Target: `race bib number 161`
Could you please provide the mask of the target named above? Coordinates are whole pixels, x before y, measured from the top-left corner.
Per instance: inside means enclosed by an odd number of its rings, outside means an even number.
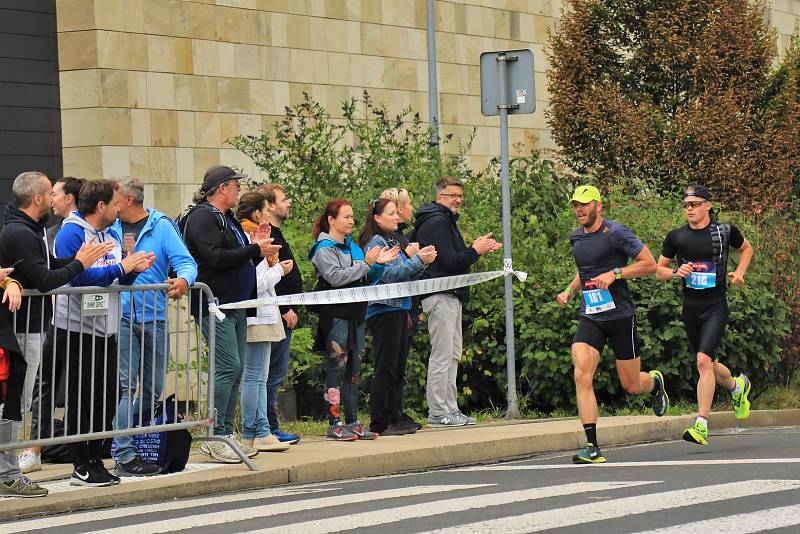
[[[608,290],[600,289],[583,290],[583,296],[585,303],[585,313],[590,315],[614,309],[616,308],[612,295]]]

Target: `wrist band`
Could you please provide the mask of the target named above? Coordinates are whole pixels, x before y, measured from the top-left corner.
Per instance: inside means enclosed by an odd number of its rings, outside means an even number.
[[[569,293],[571,296],[574,292],[574,290],[571,286],[567,286],[567,289],[566,287],[565,292]]]

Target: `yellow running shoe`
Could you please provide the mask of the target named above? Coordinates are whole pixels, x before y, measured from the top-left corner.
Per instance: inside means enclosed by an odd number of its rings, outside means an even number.
[[[738,420],[743,420],[749,418],[751,402],[748,400],[748,396],[751,389],[751,383],[746,375],[740,374],[738,378],[734,378],[740,389],[739,394],[733,396],[733,405],[735,416]]]
[[[708,431],[706,425],[704,425],[698,421],[693,426],[685,430],[683,434],[683,440],[705,446],[708,444]]]

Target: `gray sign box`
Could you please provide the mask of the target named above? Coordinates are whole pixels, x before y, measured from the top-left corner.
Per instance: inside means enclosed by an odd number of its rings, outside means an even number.
[[[505,104],[511,106],[507,108],[509,114],[525,114],[534,113],[536,109],[536,101],[534,81],[534,64],[532,51],[528,49],[517,50],[485,52],[480,55],[481,101],[481,111],[483,115],[488,116],[500,115],[498,106]],[[517,59],[505,61],[507,75],[506,92],[505,98],[501,98],[500,91],[500,85],[501,62],[496,59],[502,55]]]

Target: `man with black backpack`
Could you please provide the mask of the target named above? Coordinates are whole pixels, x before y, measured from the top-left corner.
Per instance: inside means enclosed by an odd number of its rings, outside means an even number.
[[[708,444],[708,422],[716,384],[720,385],[732,394],[735,416],[739,419],[746,419],[751,411],[748,396],[752,385],[744,373],[734,378],[729,369],[718,360],[716,353],[720,345],[729,316],[727,293],[727,277],[735,285],[743,285],[745,275],[753,256],[752,247],[736,226],[718,223],[714,217],[711,192],[702,185],[693,184],[686,189],[682,204],[687,224],[668,233],[664,242],[658,264],[657,278],[661,280],[681,279],[683,287],[683,320],[691,347],[696,354],[696,362],[700,376],[697,387],[698,401],[698,414],[695,424],[683,432],[683,440],[702,445]],[[739,250],[739,264],[735,271],[727,273],[728,252],[730,245]],[[678,266],[674,269],[669,266],[673,259]]]
[[[194,196],[195,205],[179,222],[187,246],[198,265],[197,282],[207,284],[221,305],[256,298],[255,267],[263,258],[274,254],[281,248],[272,244],[272,238],[256,239],[249,245],[247,236],[230,209],[237,206],[240,188],[239,180],[246,177],[226,166],[214,165],[205,172],[202,188]],[[214,406],[218,413],[214,431],[216,435],[224,435],[234,440],[233,430],[243,370],[242,361],[246,346],[247,314],[256,310],[225,310],[225,318],[220,320],[207,312],[208,301],[203,297],[192,300],[192,315],[198,317],[202,308],[201,328],[207,343],[210,332],[210,321],[215,320],[215,381]],[[226,443],[216,442],[203,442],[200,451],[215,460],[225,463],[240,463],[240,458]],[[242,451],[250,457],[257,455],[258,450],[238,443]]]

